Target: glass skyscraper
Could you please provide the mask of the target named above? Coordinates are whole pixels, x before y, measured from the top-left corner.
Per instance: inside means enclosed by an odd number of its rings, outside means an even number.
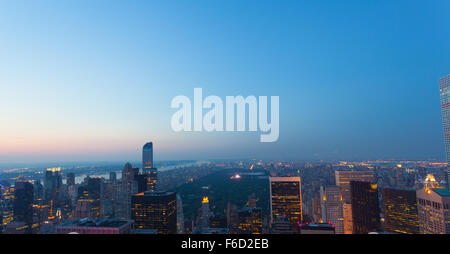
[[[143,147],[143,153],[142,157],[143,161],[143,169],[153,168],[153,147],[152,142],[147,142]]]
[[[154,191],[156,190],[157,178],[157,169],[153,167],[153,146],[152,142],[147,142],[143,147],[142,161],[143,167],[143,172],[146,176],[147,182],[147,190],[150,191]]]
[[[444,133],[444,140],[446,152],[446,156],[447,162],[448,164],[450,161],[450,96],[449,98],[450,90],[450,74],[439,80],[440,98],[441,106],[442,118]],[[448,186],[446,187],[450,188],[450,177],[447,176],[447,181]],[[447,169],[447,174],[450,175],[449,169]]]

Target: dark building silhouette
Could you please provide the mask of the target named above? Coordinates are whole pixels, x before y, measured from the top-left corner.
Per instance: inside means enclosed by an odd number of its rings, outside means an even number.
[[[375,232],[380,230],[380,210],[378,200],[378,188],[376,183],[355,181],[350,181],[351,204],[352,208],[353,228],[353,234],[366,234],[370,232]]]
[[[52,207],[50,216],[54,217],[57,210],[57,208],[61,207],[61,198],[62,194],[61,192],[62,184],[61,167],[56,167],[52,168],[47,168],[45,173],[44,184],[44,200],[47,205]]]
[[[68,186],[75,185],[75,174],[71,172],[69,172],[68,174],[67,172],[66,179],[66,183]]]
[[[23,181],[19,181],[15,183],[15,191],[13,207],[14,221],[19,222],[24,222],[25,228],[24,226],[23,232],[28,233],[32,233],[33,215],[33,184],[29,182]]]
[[[145,174],[140,174],[136,176],[136,179],[138,187],[138,193],[141,193],[147,191],[147,177],[149,177]]]
[[[390,232],[402,233],[409,234],[419,234],[419,224],[416,194],[416,190],[406,190],[387,188],[382,188],[382,195],[384,214],[384,227],[385,231]]]
[[[146,192],[136,194],[132,196],[131,203],[131,217],[135,222],[135,226],[136,230],[149,229],[157,230],[157,234],[176,234],[177,230],[177,211],[176,206],[177,200],[175,192],[146,191]]]

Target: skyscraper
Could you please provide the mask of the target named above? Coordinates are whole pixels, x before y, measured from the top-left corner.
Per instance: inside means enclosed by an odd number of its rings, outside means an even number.
[[[366,234],[370,232],[375,232],[379,231],[381,227],[380,222],[380,210],[378,200],[378,188],[376,183],[355,181],[350,181],[351,204],[352,208],[353,228],[353,234]]]
[[[322,218],[323,222],[328,222],[334,225],[336,234],[344,234],[344,223],[343,204],[341,192],[339,186],[327,186],[325,187],[321,186],[321,198]]]
[[[101,217],[101,204],[102,188],[102,184],[103,178],[93,178],[89,177],[87,181],[86,185],[78,187],[78,201],[85,201],[89,202],[90,210],[90,216],[94,218],[97,218]]]
[[[177,198],[175,192],[165,192],[147,191],[145,192],[136,194],[132,196],[131,203],[131,208],[132,218],[135,222],[135,227],[137,230],[142,229],[155,229],[160,234],[176,234],[177,230]]]
[[[8,224],[14,220],[14,201],[15,189],[11,187],[5,186],[0,185],[1,198],[0,199],[0,210],[2,213],[2,227],[0,227],[1,228],[5,229]]]
[[[382,191],[382,195],[384,214],[384,225],[385,231],[390,232],[402,233],[407,234],[419,234],[419,226],[417,206],[416,195],[416,190],[403,190],[399,189],[383,188]]]
[[[126,163],[122,171],[122,176],[121,181],[120,188],[118,192],[118,209],[117,214],[120,218],[125,219],[129,219],[131,216],[131,199],[132,195],[138,193],[138,181],[136,180],[139,173],[137,169],[132,167],[131,163]]]
[[[57,208],[61,207],[62,204],[61,199],[62,194],[61,192],[62,184],[61,167],[54,167],[52,168],[47,168],[45,173],[44,184],[44,199],[47,205],[52,206],[50,217],[54,217],[56,212]]]
[[[269,177],[270,187],[270,198],[271,220],[273,224],[278,216],[286,216],[289,221],[293,224],[301,223],[303,218],[302,217],[302,209],[301,186],[301,181],[300,177]]]
[[[19,222],[23,222],[25,226],[24,232],[31,233],[32,229],[33,217],[33,187],[32,183],[24,181],[19,181],[15,183],[15,195],[13,207],[14,221]]]
[[[342,192],[343,202],[347,203],[351,203],[350,188],[350,182],[353,181],[361,181],[376,182],[375,175],[376,174],[372,171],[336,171],[335,173],[336,185],[340,187]]]
[[[73,185],[75,185],[75,174],[71,172],[69,172],[68,174],[67,172],[66,179],[66,183],[68,186]]]
[[[450,74],[439,80],[440,97],[441,107],[442,120],[444,133],[444,140],[446,152],[446,157],[448,165],[450,165],[450,95]],[[447,167],[447,188],[450,188],[450,169]]]
[[[440,97],[441,107],[442,118],[444,133],[444,141],[445,145],[447,162],[450,162],[450,74],[439,80]]]
[[[353,221],[351,201],[350,188],[350,181],[367,181],[374,182],[376,181],[375,177],[375,173],[372,171],[336,171],[335,174],[336,185],[340,187],[342,195],[343,206],[344,224],[344,234],[352,234],[353,226]]]
[[[156,190],[157,180],[157,170],[153,165],[153,146],[152,142],[147,142],[143,147],[142,161],[143,169],[143,173],[148,176],[147,177],[147,190],[150,191],[154,191]]]
[[[117,182],[117,176],[116,172],[110,172],[109,176],[109,180],[112,184],[116,184]]]

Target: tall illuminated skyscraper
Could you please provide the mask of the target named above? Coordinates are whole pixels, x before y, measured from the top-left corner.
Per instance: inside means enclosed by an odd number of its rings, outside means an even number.
[[[143,158],[142,156],[143,162],[143,168],[153,168],[153,146],[152,142],[147,142],[143,147]]]
[[[52,168],[47,168],[45,173],[44,184],[44,199],[47,205],[51,206],[56,209],[51,209],[51,210],[53,214],[50,214],[50,216],[54,216],[57,208],[61,206],[61,198],[62,192],[61,194],[62,182],[61,167],[54,167]]]
[[[273,224],[275,222],[277,217],[279,216],[283,217],[284,216],[293,224],[301,223],[303,218],[302,213],[301,181],[300,177],[269,177],[270,185],[270,198],[271,220]]]
[[[446,156],[447,162],[450,166],[450,109],[450,74],[439,80],[440,97],[441,107],[442,119],[444,134],[444,140],[446,152]],[[447,183],[448,184],[447,188],[450,188],[450,179],[448,176]],[[447,167],[447,174],[450,175],[450,171]]]
[[[143,169],[143,173],[148,176],[147,177],[147,190],[150,191],[154,191],[156,190],[157,180],[157,170],[153,165],[153,146],[152,142],[147,142],[143,147],[142,161]]]

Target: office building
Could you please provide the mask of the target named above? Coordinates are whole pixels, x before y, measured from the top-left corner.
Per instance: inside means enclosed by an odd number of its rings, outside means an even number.
[[[302,222],[302,209],[301,186],[301,182],[300,177],[269,177],[270,187],[270,201],[271,219],[273,224],[277,216],[286,216],[289,221],[293,224],[297,224]]]
[[[450,234],[450,189],[428,188],[425,187],[416,191],[419,220],[419,228],[421,234]]]
[[[68,174],[67,172],[66,179],[66,183],[68,186],[75,185],[75,174],[71,172],[69,172]]]
[[[177,202],[176,193],[172,192],[147,191],[145,192],[136,194],[132,196],[131,203],[131,208],[132,218],[135,222],[135,229],[156,229],[159,234],[176,234],[177,230],[177,210],[176,206]]]
[[[55,217],[56,208],[60,207],[62,203],[62,184],[61,167],[54,167],[52,168],[47,168],[45,173],[44,184],[44,200],[46,204],[52,207],[50,217]]]
[[[95,218],[99,218],[102,216],[101,211],[102,184],[104,178],[94,178],[88,177],[86,185],[80,186],[78,189],[78,201],[85,201],[89,202],[90,212],[90,217]],[[79,202],[77,205],[80,204]]]
[[[353,181],[359,181],[376,182],[375,173],[372,171],[336,171],[335,173],[336,185],[340,187],[342,194],[344,204],[345,203],[351,203],[350,190],[350,182]]]
[[[387,188],[382,188],[382,195],[384,219],[384,227],[385,231],[390,232],[400,233],[407,234],[419,234],[419,225],[417,205],[416,192],[415,190],[407,190]]]
[[[334,230],[336,234],[344,234],[344,221],[343,206],[343,202],[340,187],[336,186],[328,186],[324,187],[322,185],[320,189],[321,197],[322,222],[326,223],[330,223],[334,226]]]
[[[32,183],[25,181],[17,181],[15,184],[15,189],[13,209],[14,222],[24,222],[23,228],[24,232],[28,233],[32,233],[33,215],[33,187]]]
[[[366,234],[372,232],[376,232],[380,231],[381,227],[380,220],[380,211],[378,197],[378,188],[376,183],[365,182],[355,181],[350,181],[351,204],[352,208],[353,230],[353,234]]]
[[[259,208],[245,207],[245,208],[241,210],[238,212],[239,218],[239,233],[244,234],[261,234],[262,232],[262,210]]]

